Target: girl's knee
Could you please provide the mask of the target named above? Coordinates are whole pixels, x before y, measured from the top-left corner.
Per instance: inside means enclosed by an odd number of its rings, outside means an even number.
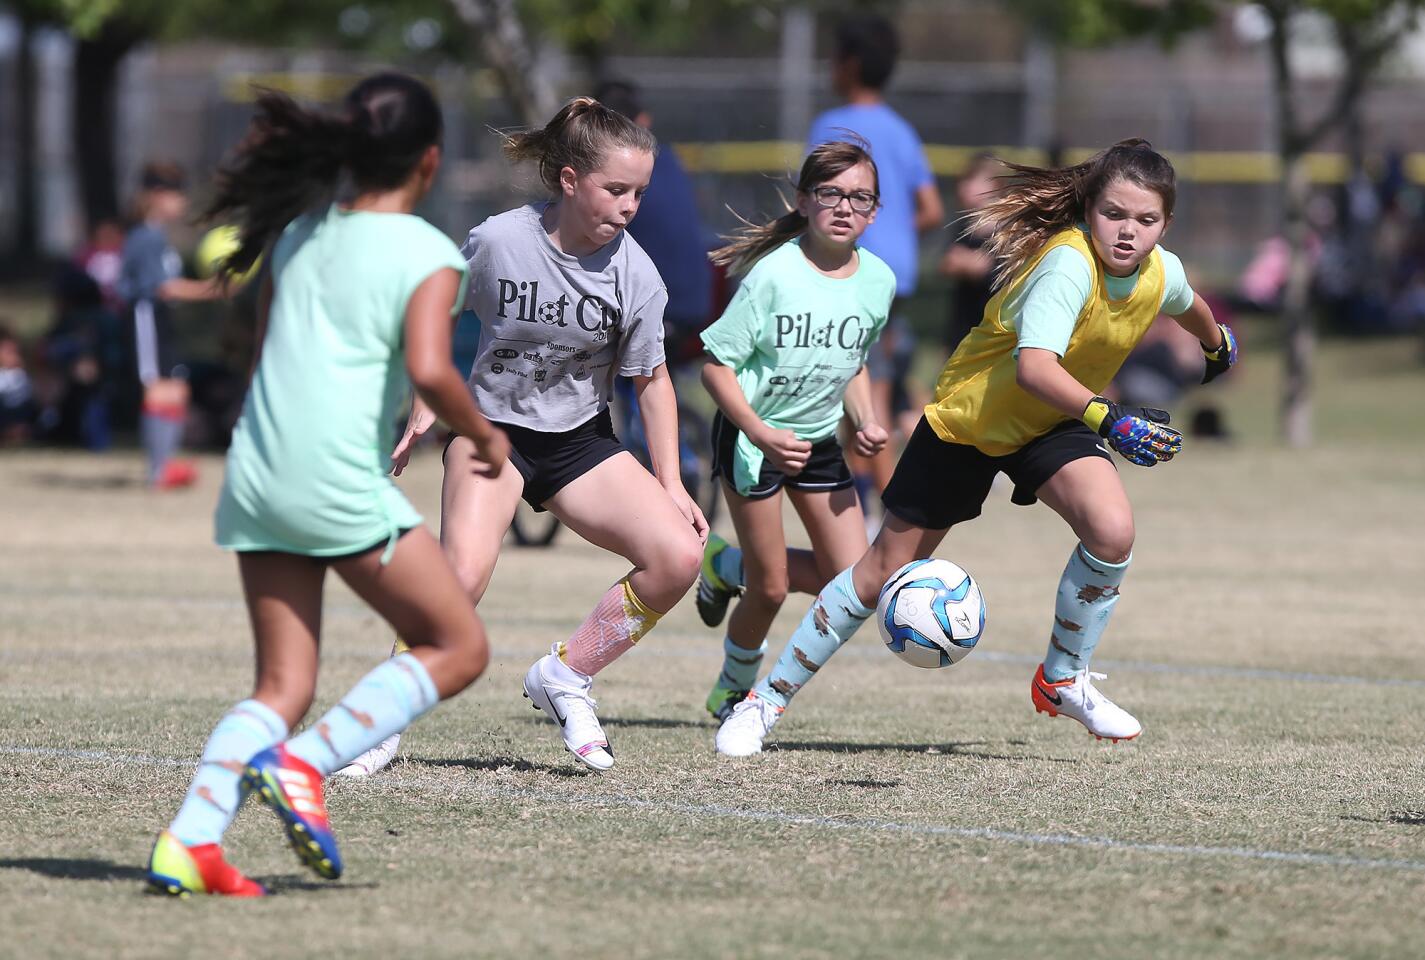
[[[690,529],[687,535],[669,539],[663,543],[656,562],[658,570],[672,583],[690,587],[697,578],[702,562],[703,546]]]
[[[437,660],[428,662],[433,678],[446,697],[475,682],[487,670],[490,660],[490,652],[486,633],[478,618],[472,618],[472,623],[455,625],[434,634],[429,641],[429,648],[435,648],[441,655]]]
[[[1131,515],[1096,522],[1083,540],[1088,551],[1100,560],[1109,563],[1122,563],[1131,555],[1135,537],[1135,530]]]
[[[784,569],[779,578],[775,575],[749,576],[744,586],[743,602],[751,602],[777,610],[785,603],[789,590],[789,582]]]
[[[260,677],[252,697],[269,707],[281,717],[291,729],[297,725],[310,709],[315,697],[315,683],[286,679],[276,676]]]

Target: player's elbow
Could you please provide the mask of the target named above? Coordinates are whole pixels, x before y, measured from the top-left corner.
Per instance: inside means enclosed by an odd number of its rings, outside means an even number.
[[[407,357],[407,372],[413,388],[423,396],[431,392],[439,391],[454,370],[448,362],[440,363],[437,359],[412,356]]]

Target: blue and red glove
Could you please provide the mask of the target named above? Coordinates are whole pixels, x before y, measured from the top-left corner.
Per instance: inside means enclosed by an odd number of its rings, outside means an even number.
[[[1206,364],[1202,384],[1206,384],[1225,372],[1238,361],[1238,345],[1235,335],[1229,327],[1219,322],[1218,327],[1222,334],[1222,343],[1215,349],[1209,349],[1204,343],[1203,348]]]
[[[1167,426],[1171,418],[1167,411],[1155,408],[1125,407],[1101,397],[1094,397],[1085,408],[1082,421],[1096,431],[1114,449],[1130,462],[1147,467],[1170,460],[1182,450],[1182,434]]]

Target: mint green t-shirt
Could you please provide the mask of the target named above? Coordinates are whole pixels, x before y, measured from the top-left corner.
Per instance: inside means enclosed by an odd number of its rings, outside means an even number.
[[[882,260],[862,247],[858,249],[859,263],[854,275],[835,279],[818,272],[803,256],[798,240],[791,240],[767,254],[752,267],[723,315],[701,333],[702,342],[713,357],[736,372],[739,385],[756,415],[774,428],[793,430],[799,438],[813,442],[832,436],[843,413],[842,404],[847,385],[864,364],[867,351],[885,325],[896,288],[895,276]],[[760,470],[763,454],[742,435],[738,441],[734,472],[739,490],[752,489]]]
[[[1049,252],[1036,266],[1020,289],[1007,299],[1001,312],[1001,321],[1018,333],[1016,351],[1026,347],[1050,350],[1063,357],[1078,318],[1091,293],[1093,267],[1076,248],[1063,246]],[[1188,283],[1181,259],[1159,245],[1164,274],[1164,294],[1160,312],[1178,317],[1192,306],[1196,295]],[[1136,286],[1140,270],[1125,277],[1116,277],[1105,272],[1106,293],[1112,300],[1121,300],[1131,295]]]
[[[337,556],[393,542],[398,531],[419,525],[422,519],[389,477],[394,421],[408,393],[404,346],[404,319],[408,301],[420,284],[443,268],[457,270],[464,285],[465,261],[452,241],[420,217],[403,214],[344,211],[336,206],[295,219],[278,239],[272,254],[273,296],[260,358],[228,451],[226,477],[215,519],[216,543],[234,550],[271,550],[314,556]]]

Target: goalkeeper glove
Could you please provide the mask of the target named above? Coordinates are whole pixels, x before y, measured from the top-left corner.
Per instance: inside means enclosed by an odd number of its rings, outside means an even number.
[[[1235,335],[1227,325],[1219,323],[1218,327],[1222,334],[1222,343],[1214,350],[1210,350],[1203,344],[1203,351],[1206,362],[1204,374],[1201,383],[1206,384],[1227,371],[1238,359],[1238,347]]]
[[[1171,421],[1167,411],[1155,408],[1125,407],[1101,397],[1094,397],[1085,408],[1082,421],[1093,429],[1124,458],[1137,465],[1151,467],[1157,463],[1171,460],[1182,448],[1182,434],[1166,425]]]

